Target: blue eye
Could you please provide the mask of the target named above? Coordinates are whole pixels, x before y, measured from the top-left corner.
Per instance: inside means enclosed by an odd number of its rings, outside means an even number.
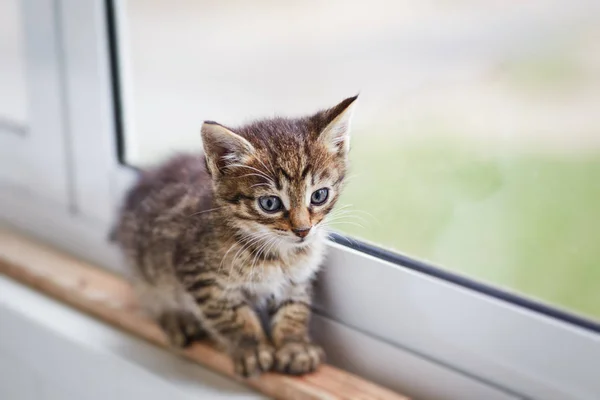
[[[321,205],[325,203],[328,198],[329,194],[329,189],[325,188],[321,188],[312,193],[311,198],[311,203],[314,205]]]
[[[279,197],[275,196],[263,196],[258,199],[258,200],[260,207],[266,212],[273,213],[278,211],[281,209],[282,203]]]

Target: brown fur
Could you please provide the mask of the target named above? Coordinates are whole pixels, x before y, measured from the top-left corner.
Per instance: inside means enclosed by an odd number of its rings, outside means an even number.
[[[258,121],[236,129],[229,129],[213,122],[204,122],[202,134],[206,155],[179,155],[157,168],[145,172],[126,197],[117,229],[117,240],[136,274],[136,285],[142,304],[163,328],[175,346],[184,346],[207,335],[222,344],[232,356],[238,373],[247,377],[270,369],[293,374],[301,374],[314,370],[323,359],[323,351],[309,339],[307,328],[310,315],[311,282],[322,260],[326,235],[323,222],[339,198],[347,166],[348,134],[353,97],[330,109],[305,118],[293,119],[278,118]],[[259,206],[258,197],[277,195],[282,199],[282,210],[268,214]],[[329,198],[322,206],[309,201],[311,193],[323,187],[330,189]],[[270,317],[269,328],[264,331],[256,309],[265,309]]]

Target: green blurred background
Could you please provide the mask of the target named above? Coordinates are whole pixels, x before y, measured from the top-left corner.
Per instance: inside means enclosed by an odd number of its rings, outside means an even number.
[[[600,154],[566,155],[503,153],[481,155],[477,146],[470,142],[450,142],[443,137],[374,147],[366,135],[358,138],[353,145],[353,169],[357,174],[351,178],[341,204],[352,204],[337,227],[340,231],[433,263],[442,267],[600,319],[600,245]]]

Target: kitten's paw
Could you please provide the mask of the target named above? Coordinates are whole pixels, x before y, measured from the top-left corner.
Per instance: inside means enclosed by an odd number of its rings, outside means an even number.
[[[158,318],[158,322],[162,329],[165,333],[171,345],[178,348],[185,348],[191,345],[194,341],[198,341],[207,338],[207,334],[200,325],[200,322],[193,314],[185,312],[173,311],[164,313]]]
[[[325,360],[325,353],[321,347],[309,342],[287,342],[277,349],[275,353],[275,360],[274,369],[279,372],[294,375],[300,375],[315,371],[320,364]]]
[[[269,371],[272,368],[274,359],[274,349],[269,343],[258,343],[260,344],[246,345],[242,346],[235,350],[232,355],[236,374],[246,377],[256,376],[263,372]]]

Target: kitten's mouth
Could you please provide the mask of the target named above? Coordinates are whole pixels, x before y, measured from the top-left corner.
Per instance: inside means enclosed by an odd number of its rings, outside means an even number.
[[[300,237],[288,235],[280,235],[285,237],[285,242],[286,242],[290,245],[297,247],[304,247],[309,245],[313,242],[314,236],[313,234],[300,238],[302,237]]]
[[[319,235],[316,229],[312,229],[314,230],[310,232],[310,234],[304,237],[294,237],[292,240],[293,243],[299,247],[302,247],[307,246],[313,243]]]
[[[307,245],[312,241],[312,237],[307,237],[309,236],[303,238],[299,238],[293,242],[299,247],[303,247]]]

